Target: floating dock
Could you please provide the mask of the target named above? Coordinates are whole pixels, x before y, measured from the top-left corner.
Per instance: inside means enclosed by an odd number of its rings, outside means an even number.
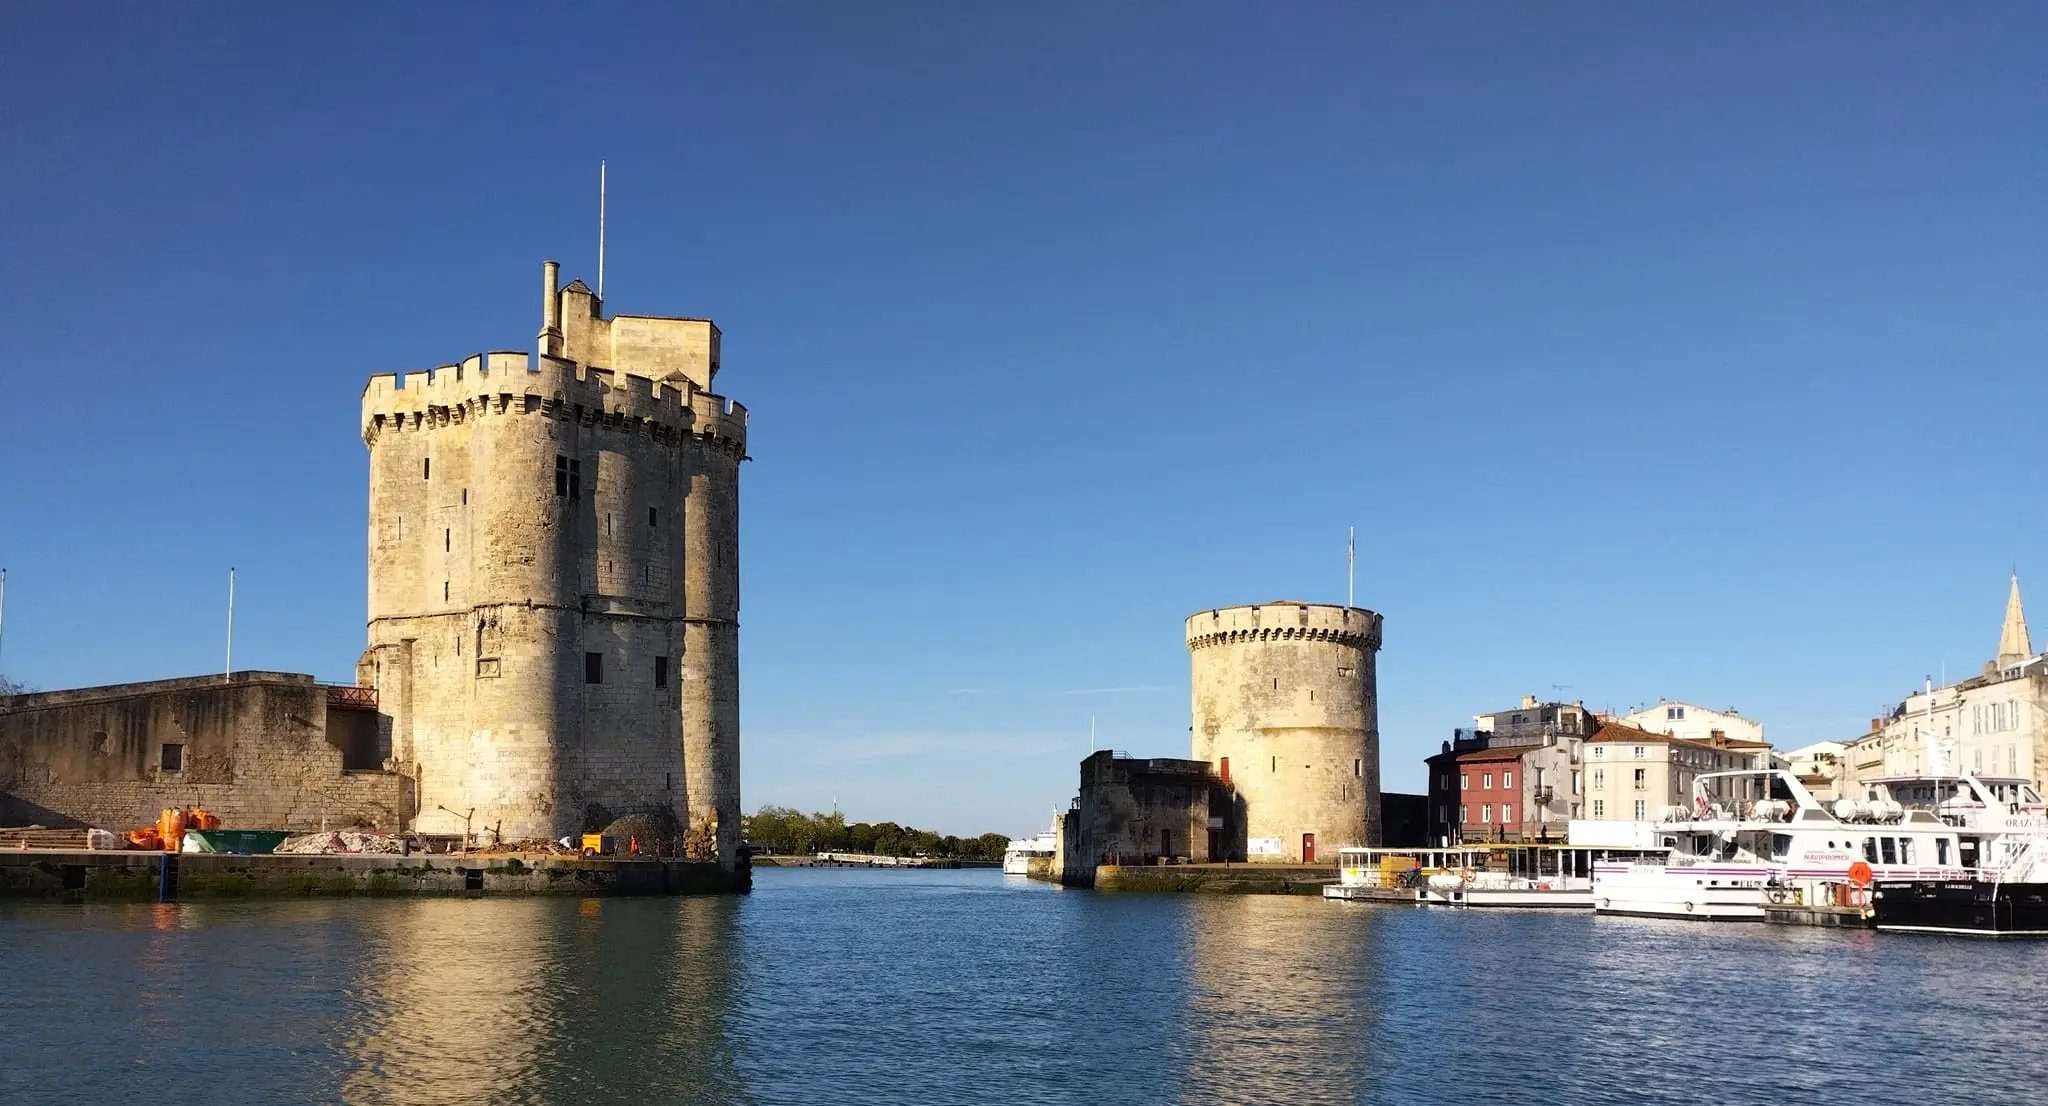
[[[1872,922],[1863,908],[1854,906],[1774,904],[1764,905],[1764,921],[1776,924],[1866,929],[1872,928]]]

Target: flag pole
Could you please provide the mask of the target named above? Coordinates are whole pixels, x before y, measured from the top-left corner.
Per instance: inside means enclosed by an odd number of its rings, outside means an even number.
[[[1347,608],[1355,606],[1355,527],[1350,527],[1347,541]]]
[[[224,679],[232,677],[232,646],[234,610],[235,570],[231,565],[229,576],[227,610],[227,636]]]
[[[600,204],[597,269],[597,299],[601,302],[604,296],[605,223],[606,162],[601,159],[600,166]]]

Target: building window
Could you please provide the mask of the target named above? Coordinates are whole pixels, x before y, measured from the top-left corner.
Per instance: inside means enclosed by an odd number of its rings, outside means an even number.
[[[423,480],[430,480],[431,463],[430,458],[423,458]]]
[[[654,660],[654,683],[656,688],[666,688],[668,681],[668,656],[656,656]]]
[[[1510,824],[1514,821],[1513,812],[1513,805],[1504,803],[1501,808],[1501,821],[1504,825]]]
[[[1482,773],[1482,789],[1491,789],[1493,786],[1493,776],[1491,772]]]
[[[1685,717],[1685,707],[1667,707],[1667,720],[1683,720]]]
[[[1504,770],[1502,776],[1502,782],[1501,786],[1505,789],[1514,787],[1512,770]]]
[[[1353,677],[1355,669],[1345,666],[1339,666],[1336,670],[1337,677],[1341,679]]]
[[[1604,800],[1600,799],[1594,799],[1591,803],[1591,815],[1593,819],[1604,819]]]
[[[658,526],[658,508],[650,507],[648,511],[648,526],[653,527]]]
[[[165,771],[180,771],[182,767],[182,757],[183,745],[179,743],[163,743],[160,748],[160,770]]]
[[[1491,824],[1492,809],[1491,804],[1482,804],[1482,824]]]
[[[1634,770],[1633,777],[1634,789],[1639,790],[1646,790],[1646,770],[1639,768]]]
[[[1635,820],[1642,821],[1647,819],[1647,800],[1637,799],[1634,804],[1634,816]]]
[[[587,684],[602,684],[602,664],[603,654],[599,652],[587,652],[585,656],[584,679]]]
[[[1462,804],[1459,805],[1459,820],[1461,824],[1469,824],[1469,807]]]
[[[1571,792],[1578,795],[1581,791],[1581,772],[1577,770],[1571,771]]]
[[[1604,759],[1605,749],[1605,745],[1593,745],[1592,754],[1594,758]]]
[[[556,460],[556,494],[558,498],[566,498],[572,503],[580,500],[580,459],[558,454]]]
[[[1644,759],[1646,754],[1646,750],[1644,746],[1633,746],[1633,755],[1634,759]]]
[[[1592,787],[1597,790],[1604,789],[1604,769],[1594,769],[1592,772]]]
[[[1470,780],[1469,773],[1461,773],[1460,778],[1460,790],[1469,790]]]

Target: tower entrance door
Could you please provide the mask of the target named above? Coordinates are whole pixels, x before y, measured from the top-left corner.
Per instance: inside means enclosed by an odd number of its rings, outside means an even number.
[[[1315,863],[1316,858],[1315,845],[1315,834],[1305,832],[1302,836],[1302,863],[1307,864]]]

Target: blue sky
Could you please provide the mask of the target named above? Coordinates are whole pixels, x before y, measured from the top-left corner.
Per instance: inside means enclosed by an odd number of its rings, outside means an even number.
[[[1472,714],[1553,690],[1606,709],[1669,697],[1743,709],[1782,747],[1849,734],[1927,675],[1970,671],[1994,651],[2009,569],[2048,604],[2038,492],[2048,226],[2048,17],[2039,6],[1639,6],[1036,6],[17,8],[0,82],[1,563],[9,572],[2,671],[45,688],[190,674],[219,666],[226,567],[239,568],[236,664],[346,677],[363,642],[366,459],[357,413],[365,377],[532,343],[539,259],[593,275],[596,162],[610,161],[609,309],[711,316],[725,329],[723,388],[754,412],[743,494],[744,798],[967,832],[1031,830],[1073,791],[1092,716],[1102,745],[1167,756],[1187,749],[1187,613],[1279,597],[1343,601],[1345,527],[1359,527],[1358,600],[1387,618],[1379,678],[1386,783],[1418,790],[1421,757]]]

